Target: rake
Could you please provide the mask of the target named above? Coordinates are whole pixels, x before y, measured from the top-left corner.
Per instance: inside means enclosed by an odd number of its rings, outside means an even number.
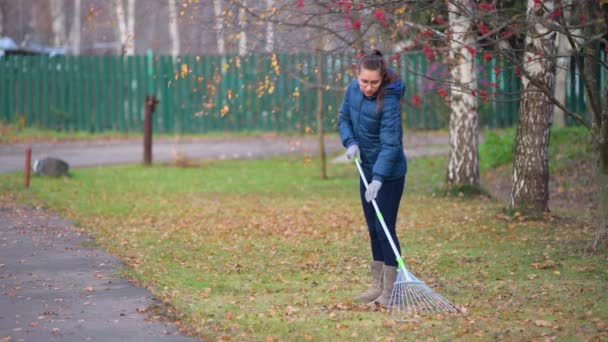
[[[416,315],[428,313],[440,313],[442,312],[455,313],[461,312],[457,307],[442,296],[434,291],[422,281],[415,276],[406,268],[404,260],[399,253],[389,232],[383,217],[375,200],[372,200],[372,204],[375,210],[378,219],[381,224],[385,234],[396,257],[398,265],[398,272],[391,296],[387,305],[387,309],[396,314]],[[358,169],[359,173],[366,188],[368,187],[368,183],[361,166],[358,157],[355,157],[355,163]]]

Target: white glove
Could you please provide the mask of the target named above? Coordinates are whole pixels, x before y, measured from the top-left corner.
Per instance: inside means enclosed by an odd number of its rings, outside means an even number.
[[[360,157],[360,153],[359,148],[357,144],[353,144],[347,148],[346,155],[347,159],[352,160],[353,160]]]
[[[376,199],[378,193],[383,183],[377,180],[373,180],[368,186],[368,187],[365,194],[365,198],[367,202],[371,202],[372,200]]]

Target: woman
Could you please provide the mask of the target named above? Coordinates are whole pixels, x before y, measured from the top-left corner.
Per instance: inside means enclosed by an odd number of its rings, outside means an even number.
[[[349,160],[359,158],[366,177],[370,181],[368,189],[360,180],[360,195],[364,214],[369,231],[372,258],[371,267],[371,286],[366,292],[356,297],[355,301],[387,305],[392,292],[397,273],[397,260],[373,208],[371,201],[376,200],[395,245],[400,250],[395,228],[399,206],[404,187],[407,163],[402,144],[402,129],[401,102],[405,89],[403,83],[393,71],[387,68],[387,64],[379,51],[375,50],[360,59],[357,68],[357,79],[352,81],[346,90],[339,114],[339,128],[342,144],[347,148],[346,155]]]

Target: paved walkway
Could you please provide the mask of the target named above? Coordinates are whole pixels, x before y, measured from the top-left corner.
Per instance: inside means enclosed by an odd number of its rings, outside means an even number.
[[[318,142],[315,136],[297,137],[274,136],[267,136],[236,138],[217,138],[185,139],[179,140],[165,139],[153,141],[153,162],[169,162],[178,154],[197,160],[220,159],[249,159],[292,154],[309,154],[313,155],[318,153]],[[128,140],[94,141],[18,144],[0,144],[0,173],[23,170],[25,162],[25,152],[28,147],[32,148],[32,160],[44,157],[56,157],[67,161],[71,168],[88,167],[116,164],[138,163],[143,161],[143,144],[141,140],[130,139]],[[333,136],[324,139],[328,153],[332,153],[342,149],[338,137]]]
[[[92,241],[82,234],[67,221],[43,210],[0,203],[0,341],[159,341],[196,341],[191,338],[179,335],[175,326],[161,321],[156,315],[154,308],[158,303],[147,290],[133,285],[123,278],[116,276],[122,265],[117,258],[92,246]]]
[[[313,155],[318,154],[318,140],[316,136],[295,137],[277,136],[269,136],[234,138],[214,138],[173,140],[169,139],[157,140],[153,141],[153,162],[171,162],[178,154],[195,160],[224,159],[251,159],[292,154],[302,154]],[[80,141],[45,143],[19,144],[0,144],[0,173],[23,171],[25,162],[25,151],[29,146],[32,150],[32,160],[47,157],[55,157],[60,158],[68,162],[71,168],[103,166],[103,165],[137,163],[142,162],[143,158],[143,144],[141,140],[130,139],[129,140],[95,141]],[[447,135],[442,134],[406,133],[404,140],[406,155],[410,158],[425,155],[445,154],[449,151]],[[339,138],[335,135],[325,137],[326,152],[331,155],[343,151]],[[340,154],[332,162],[346,162],[344,155]]]
[[[126,279],[116,276],[122,265],[117,258],[92,246],[92,241],[69,222],[41,209],[17,206],[0,195],[0,342],[29,341],[194,341],[194,339],[180,335],[175,326],[159,317],[154,309],[159,304],[147,290],[130,284]],[[153,156],[154,162],[169,162],[177,153],[196,160],[209,159],[260,158],[270,156],[292,154],[317,155],[318,143],[316,137],[285,137],[268,136],[233,139],[162,140],[154,141]],[[141,162],[143,153],[141,140],[45,143],[0,145],[0,173],[24,170],[25,151],[28,146],[32,148],[32,159],[53,156],[66,160],[72,168]],[[404,141],[408,158],[424,155],[447,153],[447,137],[443,135],[409,134]],[[326,137],[326,149],[329,154],[336,154],[343,150],[337,137]],[[345,158],[340,154],[332,162],[345,162]]]

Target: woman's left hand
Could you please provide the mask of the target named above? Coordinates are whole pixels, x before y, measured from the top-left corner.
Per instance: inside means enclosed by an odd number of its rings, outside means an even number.
[[[383,183],[377,180],[373,180],[369,185],[367,189],[365,194],[365,198],[367,202],[371,202],[372,200],[376,199],[378,193]]]

